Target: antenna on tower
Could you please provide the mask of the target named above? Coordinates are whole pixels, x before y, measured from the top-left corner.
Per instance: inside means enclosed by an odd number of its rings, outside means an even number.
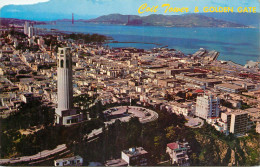
[[[74,13],[72,13],[72,24],[74,24]]]

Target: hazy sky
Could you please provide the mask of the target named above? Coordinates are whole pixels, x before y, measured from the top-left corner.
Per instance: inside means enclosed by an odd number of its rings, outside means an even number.
[[[22,5],[35,4],[41,2],[55,1],[58,2],[62,3],[71,4],[72,6],[79,5],[87,8],[88,10],[87,6],[95,6],[99,7],[104,6],[103,10],[108,10],[106,9],[112,7],[116,10],[117,10],[124,12],[128,7],[128,9],[132,7],[133,6],[140,5],[144,3],[150,4],[153,5],[160,5],[164,3],[169,3],[173,6],[179,6],[177,7],[185,6],[189,7],[202,6],[231,6],[235,7],[244,6],[254,6],[258,8],[260,4],[260,0],[1,0],[0,3],[0,8],[6,5],[14,4],[15,5]],[[80,8],[79,12],[82,12],[82,8]],[[71,5],[65,5],[68,7]],[[95,7],[94,9],[92,8],[91,10],[95,10]],[[110,6],[105,6],[105,5],[109,5]],[[83,5],[88,5],[86,6]]]
[[[49,0],[1,0],[0,3],[0,8],[1,8],[6,5],[15,4],[19,5],[24,4],[33,4],[41,2],[45,2]]]
[[[225,6],[234,7],[234,13],[237,7],[256,7],[258,13],[260,10],[260,6],[259,0],[0,0],[0,8],[3,7],[1,10],[2,17],[26,18],[31,19],[53,19],[69,17],[73,12],[76,19],[103,15],[114,13],[127,14],[133,14],[138,15],[138,9],[142,4],[146,3],[150,6],[154,6],[159,5],[159,9],[157,13],[151,13],[151,12],[142,14],[140,15],[159,14],[164,14],[165,8],[161,8],[161,4],[168,3],[173,7],[190,7],[190,12],[194,11],[195,6],[198,6],[201,12],[203,7],[207,6],[210,7],[216,7],[220,6],[225,7]],[[15,4],[20,6],[3,6],[9,4]],[[182,13],[166,13],[169,14],[184,14]],[[36,4],[40,2],[44,3]]]

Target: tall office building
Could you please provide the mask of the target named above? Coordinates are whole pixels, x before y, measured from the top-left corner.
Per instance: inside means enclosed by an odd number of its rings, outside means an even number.
[[[243,111],[236,111],[231,114],[230,129],[230,133],[232,133],[238,136],[243,135],[247,132],[248,120],[248,113]]]
[[[38,45],[40,46],[44,45],[44,41],[45,42],[43,38],[41,36],[37,41]]]
[[[58,89],[58,106],[56,109],[56,123],[62,125],[69,125],[82,121],[83,117],[83,115],[81,114],[77,114],[76,109],[73,108],[73,95],[72,74],[72,55],[71,51],[69,47],[64,47],[66,48],[59,48],[58,51],[58,60],[57,71],[57,75],[58,81],[57,79]]]
[[[205,96],[197,97],[196,108],[195,115],[202,118],[206,119],[214,117],[219,117],[220,111],[219,107],[220,103],[220,101],[218,97],[214,97],[213,95],[203,95]]]
[[[240,136],[245,134],[247,132],[248,128],[248,121],[249,121],[248,117],[248,113],[244,111],[240,110],[235,110],[237,111],[225,112],[221,113],[221,119],[227,126],[227,134],[230,133],[232,133],[236,135],[236,136]]]
[[[31,38],[35,35],[35,31],[34,27],[30,26],[28,29],[28,37]]]
[[[29,22],[25,21],[24,28],[24,34],[28,35]]]

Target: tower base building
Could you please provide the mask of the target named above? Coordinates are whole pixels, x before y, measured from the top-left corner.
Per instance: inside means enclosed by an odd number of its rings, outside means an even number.
[[[77,110],[76,109],[66,110],[61,111],[61,115],[59,115],[57,114],[57,110],[56,108],[55,120],[56,118],[55,123],[58,125],[62,125],[69,126],[80,122],[83,121],[83,114],[81,113],[77,113]]]

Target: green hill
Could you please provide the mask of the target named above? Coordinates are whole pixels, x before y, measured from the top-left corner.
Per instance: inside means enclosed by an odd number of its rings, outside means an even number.
[[[240,24],[234,23],[227,21],[225,21],[211,17],[204,16],[199,14],[195,14],[175,15],[168,15],[154,14],[147,16],[139,17],[141,16],[133,15],[109,14],[111,15],[109,15],[101,16],[95,19],[88,20],[84,21],[90,23],[121,24],[126,25],[147,26],[159,26],[180,27],[247,27],[247,26]]]

